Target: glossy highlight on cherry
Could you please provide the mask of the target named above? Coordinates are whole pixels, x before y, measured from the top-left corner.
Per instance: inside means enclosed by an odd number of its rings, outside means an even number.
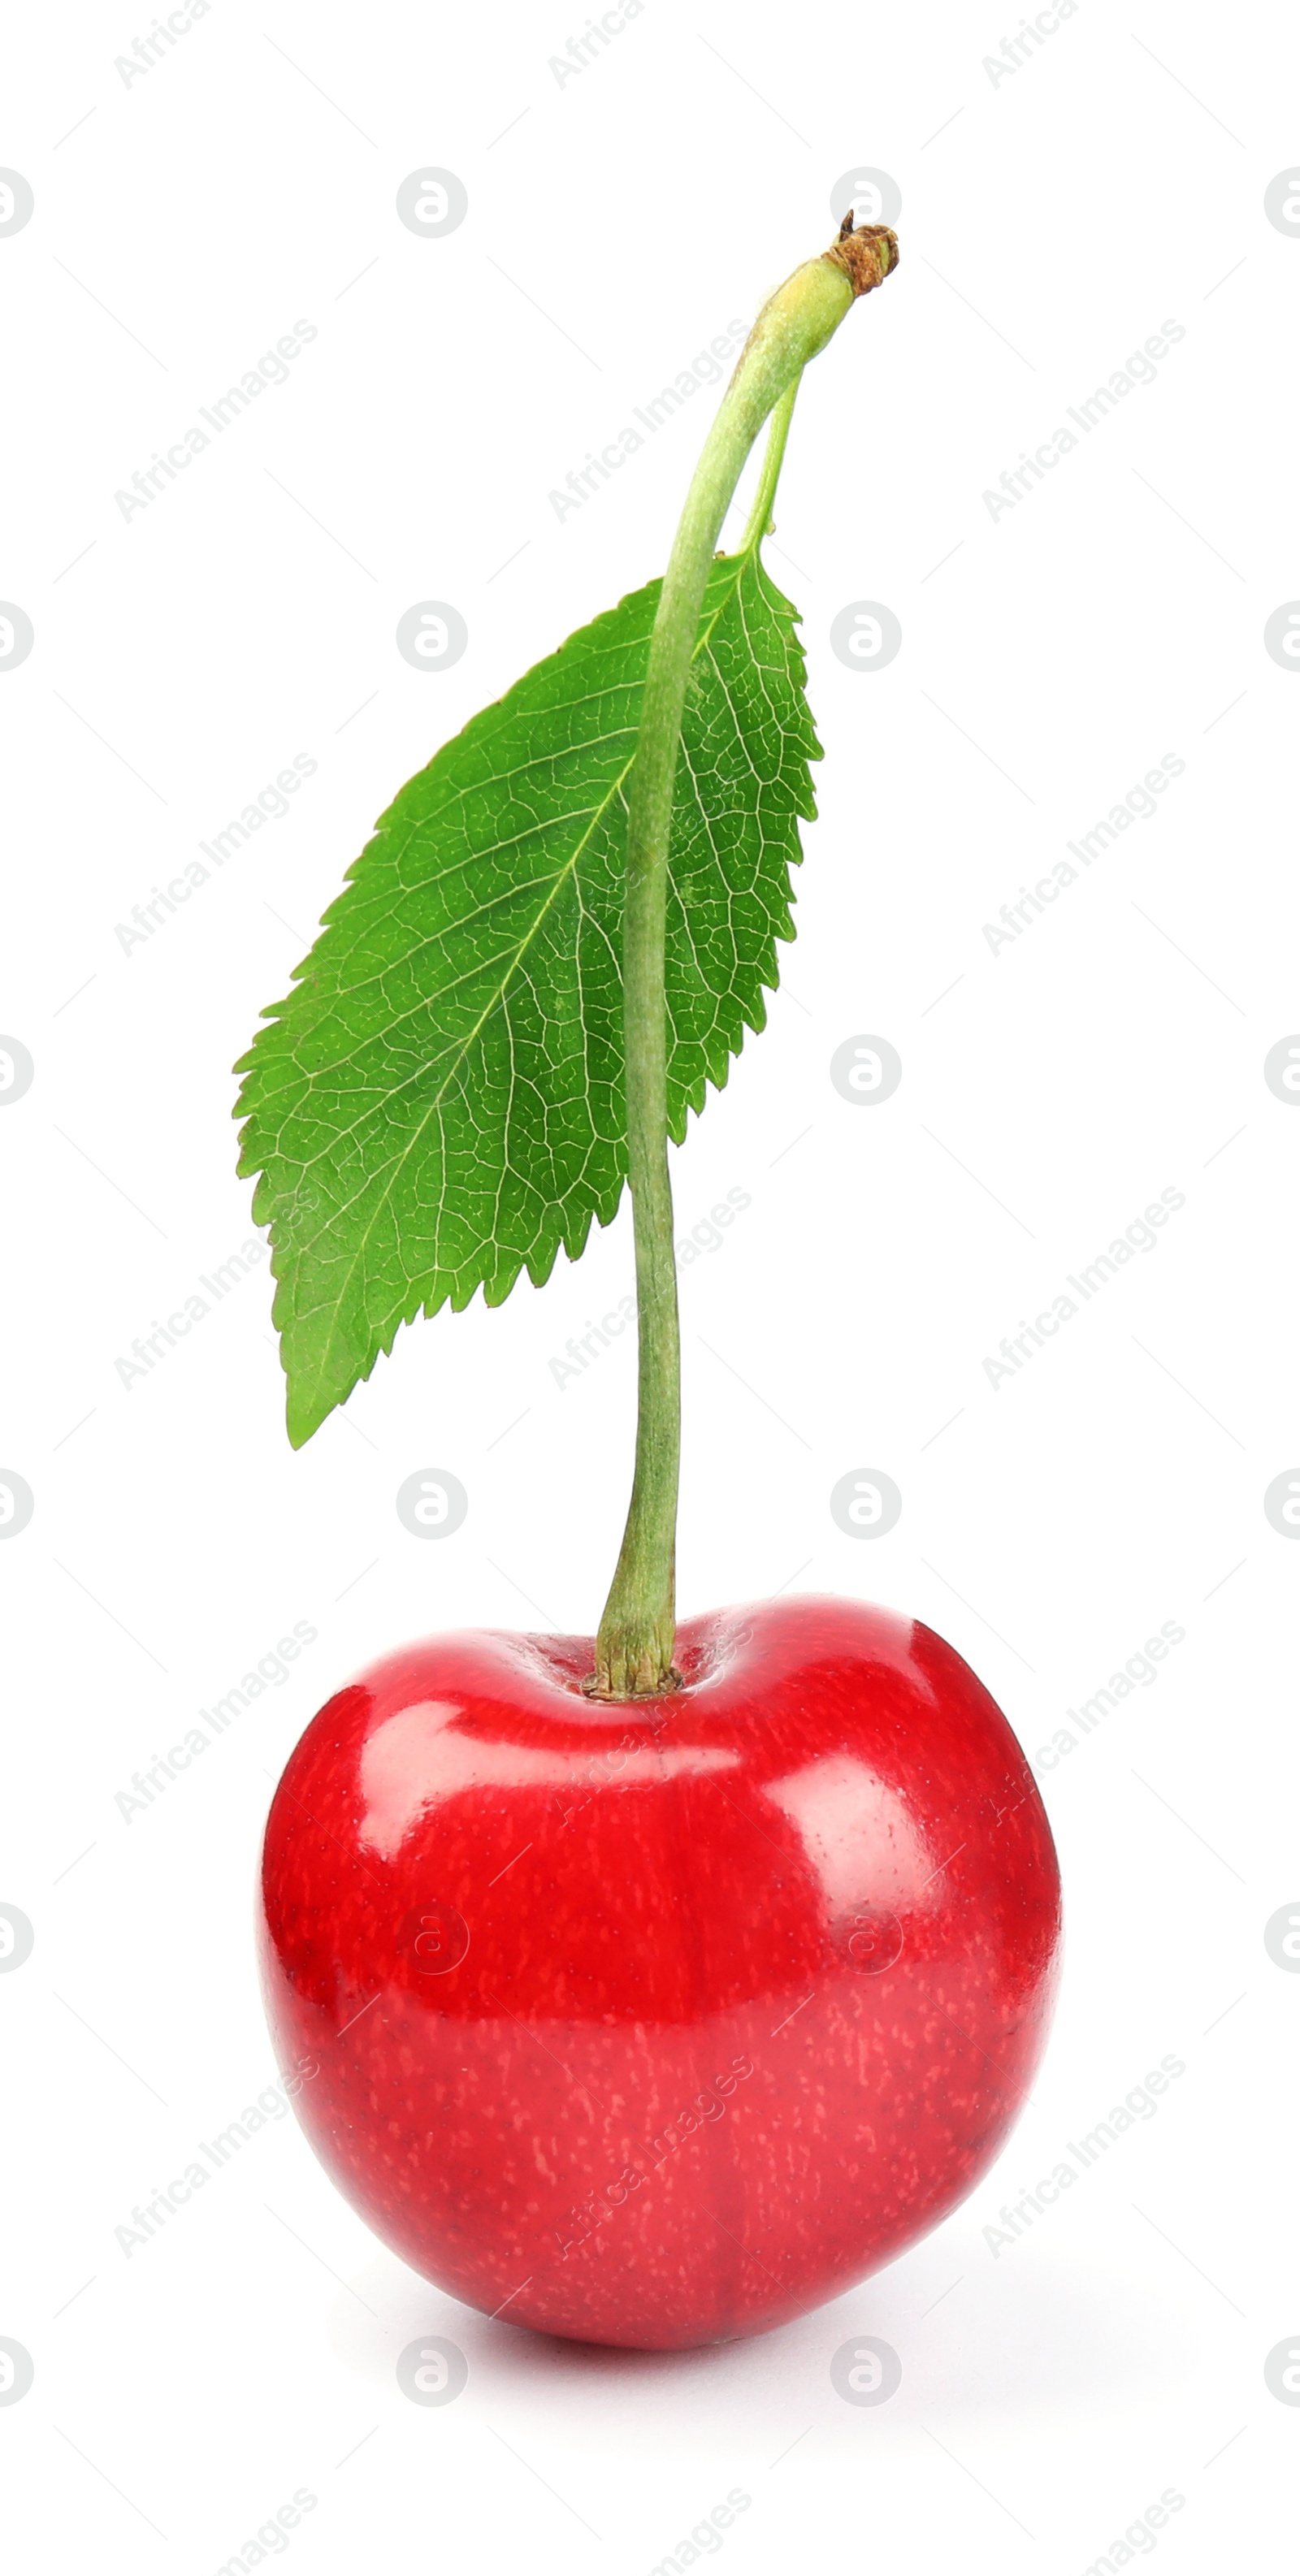
[[[311,2069],[292,2098],[319,2159],[368,2224],[405,2262],[469,2305],[546,2333],[609,2344],[669,2350],[750,2335],[794,2318],[892,2260],[967,2195],[995,2157],[1030,2085],[1049,2021],[1061,1941],[1059,1878],[1049,1829],[1025,1756],[995,1702],[957,1652],[920,1623],[851,1601],[809,1597],[718,1611],[677,1628],[682,1688],[647,1701],[600,1702],[583,1694],[593,1640],[480,1631],[430,1638],[384,1658],[325,1704],[292,1754],[271,1806],[262,1864],[259,1956],[278,2062]]]

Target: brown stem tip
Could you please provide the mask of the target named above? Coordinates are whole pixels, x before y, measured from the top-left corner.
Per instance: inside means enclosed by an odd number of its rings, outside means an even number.
[[[837,240],[823,256],[832,264],[841,268],[851,284],[855,297],[866,294],[881,284],[899,262],[899,248],[896,234],[884,225],[865,225],[854,229],[852,210],[844,217]]]

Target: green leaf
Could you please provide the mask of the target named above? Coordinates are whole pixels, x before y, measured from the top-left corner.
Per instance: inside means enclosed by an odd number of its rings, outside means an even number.
[[[324,918],[321,936],[240,1063],[241,1174],[260,1173],[252,1214],[270,1229],[291,1441],[301,1446],[420,1310],[504,1300],[522,1272],[544,1283],[562,1246],[572,1259],[616,1212],[625,1178],[621,956],[626,797],[659,582],[653,582],[581,630],[476,718],[400,791]],[[691,669],[672,821],[666,957],[670,1132],[677,1142],[751,1029],[764,1026],[763,988],[777,985],[776,940],[793,938],[789,867],[800,858],[797,818],[814,814],[808,761],[821,756],[805,700],[794,609],[770,581],[754,548],[713,565]]]

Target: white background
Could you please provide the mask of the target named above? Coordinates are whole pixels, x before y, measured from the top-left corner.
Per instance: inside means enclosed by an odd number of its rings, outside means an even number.
[[[0,678],[7,804],[1,1026],[31,1049],[36,1080],[3,1114],[8,1359],[0,1455],[35,1491],[32,1523],[0,1550],[11,1684],[0,1893],[36,1926],[31,1959],[1,1980],[9,2246],[0,2328],[34,2356],[35,2385],[0,2421],[15,2566],[214,2572],[301,2486],[319,2500],[290,2542],[295,2569],[651,2569],[735,2486],[753,2499],[723,2543],[733,2569],[1078,2570],[1127,2564],[1120,2535],[1169,2487],[1186,2500],[1153,2544],[1169,2571],[1270,2564],[1300,2418],[1265,2387],[1264,2356],[1300,2327],[1287,2052],[1300,1989],[1265,1953],[1263,1924],[1294,1896],[1294,1548],[1265,1519],[1263,1489],[1300,1456],[1295,1361],[1297,1115],[1264,1085],[1265,1051],[1300,1024],[1292,774],[1300,681],[1264,653],[1264,619],[1300,589],[1294,498],[1298,243],[1267,222],[1263,191],[1295,149],[1300,29],[1283,9],[1086,1],[996,84],[982,65],[1020,21],[990,9],[647,5],[577,77],[547,67],[585,20],[506,4],[479,11],[221,1],[129,86],[113,66],[148,21],[68,3],[9,24],[0,154],[35,190],[34,218],[0,246],[6,378],[3,592],[34,621],[34,651]],[[830,189],[860,162],[898,181],[902,261],[804,381],[769,562],[801,608],[823,762],[786,989],[674,1164],[681,1234],[731,1187],[753,1206],[686,1271],[682,1611],[793,1587],[863,1594],[929,1620],[978,1667],[1032,1754],[1167,1620],[1186,1642],[1042,1780],[1067,1883],[1068,1973],[1044,2071],[1001,2165],[935,2236],[834,2306],[750,2345],[652,2358],[548,2344],[448,2301],[376,2245],[284,2118],[129,2260],[113,2231],[273,2078],[251,1965],[252,1879],[272,1779],[320,1700],[390,1643],[452,1623],[592,1628],[622,1523],[633,1421],[629,1342],[559,1390],[547,1362],[631,1285],[626,1216],[541,1292],[416,1326],[300,1456],[288,1450],[264,1266],[129,1390],[113,1364],[252,1231],[234,1164],[230,1068],[397,785],[533,660],[661,566],[714,395],[706,392],[563,524],[547,494],[831,231]],[[320,1638],[203,1761],[127,1824],[114,1795],[299,1619]],[[320,764],[291,809],[129,955],[114,928],[300,751]],[[128,523],[113,497],[302,316],[319,331],[289,376]],[[1059,1337],[995,1391],[981,1362],[1167,1187],[1187,1204]],[[994,955],[981,930],[1169,751],[1186,773],[1040,920]],[[995,2255],[982,2231],[1168,2053],[1186,2072],[1059,2205]],[[996,521],[981,496],[1171,317],[1186,336],[1104,424]],[[397,617],[429,596],[461,608],[471,644],[454,671],[418,674],[394,650]],[[855,1108],[829,1082],[832,1049],[861,1031],[887,1035],[905,1067],[892,1101]],[[436,1463],[469,1490],[464,1529],[430,1547],[397,1522],[397,1484]],[[832,616],[864,597],[893,607],[905,640],[888,670],[848,671],[828,648]],[[469,2386],[442,2412],[407,2403],[394,2359],[429,2330],[462,2345]],[[872,1546],[833,1525],[831,1484],[870,1463],[900,1484],[902,1521]],[[903,2385],[880,2410],[842,2403],[828,2360],[862,2331],[896,2346]],[[398,224],[398,183],[431,162],[463,178],[469,217],[440,241]]]

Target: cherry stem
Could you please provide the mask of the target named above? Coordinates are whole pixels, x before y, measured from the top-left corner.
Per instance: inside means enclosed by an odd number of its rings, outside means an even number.
[[[630,783],[623,955],[628,1175],[633,1207],[639,1353],[637,1441],[632,1495],[619,1558],[598,1634],[590,1693],[607,1700],[648,1697],[675,1686],[675,1543],[680,1461],[680,1340],[668,1146],[665,942],[669,838],[685,695],[707,581],[723,521],[758,431],[776,409],[761,481],[740,551],[749,551],[766,531],[802,367],[826,345],[856,297],[881,282],[897,262],[896,238],[884,226],[853,228],[850,217],[831,251],[802,265],[766,303],[752,329],[702,451],[670,555],[650,640],[641,717]]]

